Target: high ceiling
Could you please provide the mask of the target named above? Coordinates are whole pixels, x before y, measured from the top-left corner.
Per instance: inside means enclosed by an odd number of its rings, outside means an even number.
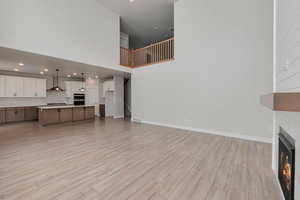
[[[102,5],[108,8],[121,16],[121,31],[126,33],[130,35],[131,43],[135,49],[158,41],[160,41],[169,38],[173,36],[174,18],[174,0],[133,0],[133,3],[129,0],[98,0]]]

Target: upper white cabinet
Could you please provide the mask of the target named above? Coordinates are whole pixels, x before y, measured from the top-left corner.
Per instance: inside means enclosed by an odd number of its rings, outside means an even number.
[[[23,82],[24,86],[23,84],[24,88],[23,95],[25,97],[32,97],[37,96],[36,89],[36,80],[32,78],[25,78],[23,79],[24,83]]]
[[[0,97],[4,97],[5,95],[5,77],[4,76],[0,76]]]
[[[5,97],[22,97],[24,96],[24,92],[23,79],[25,78],[20,77],[6,76],[5,81],[6,79],[6,84]]]
[[[66,81],[65,83],[66,93],[67,97],[73,97],[73,94],[76,93],[85,93],[80,91],[80,90],[83,86],[85,89],[85,83],[84,83],[80,81]]]
[[[26,97],[46,97],[46,80],[44,79],[28,78],[24,78],[24,92],[23,96]]]
[[[0,97],[46,97],[46,79],[29,78],[10,76],[0,76]]]
[[[46,91],[46,79],[36,79],[35,82],[36,83],[35,92],[36,97],[45,97],[47,96]]]

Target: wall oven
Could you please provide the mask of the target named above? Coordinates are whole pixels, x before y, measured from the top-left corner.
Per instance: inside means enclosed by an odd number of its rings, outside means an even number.
[[[73,95],[73,99],[74,105],[85,105],[85,94],[75,93]]]

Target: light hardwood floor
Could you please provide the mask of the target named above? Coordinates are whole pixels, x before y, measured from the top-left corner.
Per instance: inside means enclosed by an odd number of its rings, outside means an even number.
[[[105,121],[98,120],[94,122],[85,122],[74,125],[66,124],[43,127],[34,122],[15,124],[0,126],[0,199],[48,200],[50,199],[67,200],[154,200],[281,200],[277,183],[271,169],[271,145],[179,130],[142,124],[131,123],[127,121],[110,119]]]

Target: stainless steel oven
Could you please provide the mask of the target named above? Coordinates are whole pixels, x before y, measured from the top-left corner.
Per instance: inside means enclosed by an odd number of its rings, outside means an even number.
[[[85,94],[75,93],[73,95],[73,99],[74,105],[85,105]]]

